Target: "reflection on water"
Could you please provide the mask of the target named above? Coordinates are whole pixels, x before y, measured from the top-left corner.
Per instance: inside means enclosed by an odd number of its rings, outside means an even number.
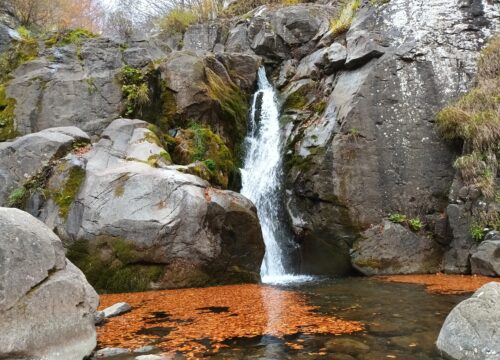
[[[150,344],[160,347],[173,358],[248,359],[320,359],[365,360],[393,359],[410,360],[433,360],[440,359],[434,344],[442,323],[452,307],[467,296],[463,295],[437,295],[426,292],[422,286],[409,284],[389,283],[363,278],[318,281],[283,287],[251,285],[241,285],[128,294],[105,295],[102,299],[103,307],[119,301],[127,301],[135,308],[132,312],[110,320],[104,327],[99,329],[99,346],[135,348]],[[358,322],[363,324],[364,329],[360,328]]]
[[[456,304],[464,299],[468,295],[440,295],[427,293],[422,286],[409,284],[387,283],[364,278],[352,278],[303,284],[288,288],[306,293],[309,305],[318,306],[319,312],[348,320],[361,321],[367,330],[349,335],[336,336],[319,334],[296,334],[282,339],[270,337],[247,339],[234,339],[227,343],[230,347],[223,349],[218,353],[210,357],[216,359],[311,359],[374,360],[395,359],[406,360],[432,360],[441,359],[434,344],[445,317]],[[289,310],[279,306],[279,295],[270,301],[271,305],[266,307],[268,314],[268,328],[273,329],[275,319],[280,319],[280,314]],[[272,298],[272,293],[266,295]]]

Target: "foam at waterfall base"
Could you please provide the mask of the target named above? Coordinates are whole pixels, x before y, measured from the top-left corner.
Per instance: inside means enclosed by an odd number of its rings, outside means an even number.
[[[262,283],[266,284],[275,285],[287,285],[292,284],[303,283],[317,280],[315,277],[306,275],[282,274],[284,275],[263,275],[261,278]]]

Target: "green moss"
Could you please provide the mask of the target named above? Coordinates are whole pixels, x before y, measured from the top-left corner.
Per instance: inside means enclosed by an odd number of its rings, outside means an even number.
[[[73,166],[69,171],[68,177],[61,191],[54,194],[54,200],[59,207],[59,214],[63,219],[67,219],[71,205],[74,201],[82,183],[84,182],[86,171],[82,168],[77,166]]]
[[[97,37],[97,35],[85,29],[78,28],[75,29],[57,32],[54,33],[49,37],[44,40],[44,45],[48,48],[55,46],[63,46],[71,44],[80,45],[85,40]]]
[[[120,239],[109,239],[105,241],[97,244],[92,244],[84,240],[77,241],[68,248],[67,258],[83,271],[91,285],[100,293],[112,293],[151,290],[151,284],[159,280],[163,274],[163,266],[152,264],[136,263],[140,257],[139,252],[135,250],[132,243],[126,240]],[[104,256],[100,251],[104,249],[111,250],[111,256]]]
[[[236,159],[239,160],[241,155],[241,144],[246,134],[247,128],[248,99],[245,93],[237,86],[231,82],[226,82],[209,68],[205,68],[205,72],[208,84],[207,93],[209,97],[218,103],[221,113],[221,117],[225,122],[229,137],[232,141],[234,145],[234,151],[236,155]]]
[[[235,163],[234,156],[219,135],[213,133],[211,129],[194,123],[189,129],[179,130],[176,140],[176,144],[174,152],[172,153],[174,162],[183,165],[188,165],[196,162],[196,165],[187,171],[208,180],[215,185],[218,185],[227,188],[232,177],[236,175],[238,168]],[[210,174],[209,178],[205,175]]]
[[[7,50],[0,54],[0,83],[5,83],[10,79],[11,73],[21,65],[38,57],[38,43],[36,39],[27,31],[21,31],[21,40],[13,41]]]
[[[5,91],[5,85],[0,85],[0,141],[5,141],[13,138],[17,136],[17,132],[15,128],[15,107],[16,103],[15,99],[7,98]]]
[[[299,88],[287,96],[283,106],[285,110],[301,110],[305,109],[309,101],[307,97],[308,94],[311,89],[311,85],[304,85]]]
[[[326,101],[322,100],[320,101],[315,103],[310,106],[311,110],[318,114],[323,114],[325,111],[327,105]]]

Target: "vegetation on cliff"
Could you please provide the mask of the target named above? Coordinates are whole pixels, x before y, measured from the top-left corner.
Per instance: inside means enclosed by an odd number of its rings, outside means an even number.
[[[500,155],[500,36],[495,36],[482,52],[478,62],[478,72],[476,86],[454,103],[443,109],[437,116],[437,126],[443,137],[452,140],[458,139],[464,142],[463,155],[455,161],[454,166],[459,172],[465,186],[479,190],[484,199],[490,203],[500,203],[500,194],[497,185],[498,159]],[[477,210],[474,215],[474,223],[471,228],[471,233],[476,240],[482,240],[485,228],[500,230],[500,214],[497,207],[492,205],[491,209]]]

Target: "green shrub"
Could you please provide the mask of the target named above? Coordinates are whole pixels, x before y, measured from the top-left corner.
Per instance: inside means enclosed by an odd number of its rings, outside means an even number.
[[[408,226],[412,231],[416,232],[420,231],[423,227],[424,225],[420,219],[418,218],[413,218],[408,220]]]
[[[197,22],[197,17],[195,13],[191,10],[185,10],[178,8],[172,10],[166,15],[161,19],[159,24],[162,29],[169,33],[174,34],[183,34],[187,29],[191,25]]]
[[[122,84],[122,92],[126,102],[125,110],[123,115],[128,116],[135,114],[141,114],[143,107],[151,103],[150,92],[148,82],[148,74],[142,70],[128,66],[123,66],[119,75],[119,79]]]
[[[406,223],[407,219],[408,218],[404,215],[399,213],[393,213],[388,216],[389,221],[390,221],[394,223],[401,224]]]
[[[475,223],[471,225],[470,230],[470,234],[475,241],[480,242],[483,240],[485,235],[484,228],[481,224],[479,224]]]
[[[348,31],[351,26],[354,17],[361,6],[361,0],[345,0],[336,18],[331,21],[330,28],[335,35],[339,35],[344,33]]]

